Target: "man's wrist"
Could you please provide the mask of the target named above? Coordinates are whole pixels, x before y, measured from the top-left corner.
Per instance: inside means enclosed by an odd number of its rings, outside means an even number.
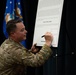
[[[50,47],[52,43],[51,41],[47,42],[45,44]]]

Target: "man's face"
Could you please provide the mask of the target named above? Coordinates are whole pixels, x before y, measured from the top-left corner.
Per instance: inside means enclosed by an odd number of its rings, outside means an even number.
[[[16,24],[17,27],[14,33],[14,38],[18,41],[20,42],[21,41],[26,39],[26,35],[27,31],[26,32],[25,27],[23,23],[21,22]]]

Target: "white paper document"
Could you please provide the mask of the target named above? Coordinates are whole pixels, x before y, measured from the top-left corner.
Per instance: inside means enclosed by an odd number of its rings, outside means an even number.
[[[43,39],[41,36],[45,34],[47,32],[51,32],[53,35],[53,39],[54,37],[52,44],[53,47],[57,47],[58,45],[59,34],[61,21],[63,6],[63,0],[39,0],[38,5],[37,13],[35,27],[34,33],[33,44],[36,43],[37,43],[37,46],[43,46],[43,45],[45,42],[44,36]]]

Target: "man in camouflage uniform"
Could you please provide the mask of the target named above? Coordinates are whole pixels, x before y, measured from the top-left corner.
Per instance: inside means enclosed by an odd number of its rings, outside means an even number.
[[[7,24],[6,30],[7,30],[9,37],[9,38],[5,40],[2,44],[0,48],[0,75],[25,75],[26,67],[29,66],[35,67],[40,66],[45,63],[45,61],[49,58],[52,53],[52,51],[50,47],[51,44],[53,39],[52,34],[48,32],[46,32],[44,37],[45,39],[45,43],[41,49],[40,51],[35,54],[28,50],[20,44],[21,41],[26,39],[26,35],[27,31],[26,32],[24,24],[20,21],[22,20],[10,20]],[[35,46],[32,46],[31,50],[34,50],[32,51],[36,50]]]

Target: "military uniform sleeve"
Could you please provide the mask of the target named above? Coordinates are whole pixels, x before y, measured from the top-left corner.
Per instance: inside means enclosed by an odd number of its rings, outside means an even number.
[[[49,47],[45,44],[38,53],[34,54],[32,53],[27,51],[26,53],[24,52],[23,51],[22,58],[23,62],[25,65],[35,67],[40,66],[45,63],[45,61],[49,58],[52,53],[52,51],[50,47]]]

